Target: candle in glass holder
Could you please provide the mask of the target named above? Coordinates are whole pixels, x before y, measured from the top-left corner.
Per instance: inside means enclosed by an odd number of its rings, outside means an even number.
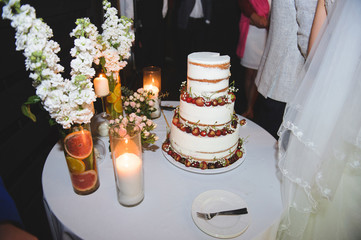
[[[157,96],[161,88],[161,69],[158,67],[152,66],[147,67],[143,68],[143,87],[144,89],[151,88]]]
[[[155,97],[159,98],[158,97],[159,92],[159,88],[151,84],[147,84],[149,85],[144,85],[143,88],[148,91],[150,90],[154,93]]]
[[[128,205],[133,205],[139,202],[143,199],[144,195],[143,190],[143,180],[142,165],[142,161],[136,154],[132,153],[124,153],[118,157],[115,161],[115,165],[118,176],[118,182],[119,190],[121,191],[120,200],[123,204]]]
[[[126,206],[135,206],[143,200],[144,196],[144,182],[143,169],[142,156],[141,133],[140,128],[131,123],[128,123],[127,130],[124,129],[122,124],[118,123],[111,126],[109,130],[110,143],[113,166],[116,184],[117,195],[119,203]]]
[[[154,86],[151,84],[147,85],[144,85],[143,87],[144,89],[149,91],[150,89],[154,94],[155,95],[151,98],[154,100],[154,109],[155,107],[156,111],[152,112],[150,116],[153,120],[154,119],[159,117],[161,113],[160,108],[160,104],[158,96],[159,92],[159,91],[158,87]]]
[[[100,76],[94,79],[94,86],[95,94],[99,97],[103,97],[108,95],[109,93],[109,88],[108,79],[104,77],[102,76],[104,75],[100,75]]]

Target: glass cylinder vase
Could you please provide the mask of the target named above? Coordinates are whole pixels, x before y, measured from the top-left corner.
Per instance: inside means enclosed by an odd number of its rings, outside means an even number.
[[[141,132],[139,128],[132,124],[128,124],[124,129],[122,124],[116,124],[111,126],[109,130],[111,153],[113,164],[117,195],[119,203],[125,206],[133,206],[138,204],[144,199],[144,187],[143,164],[142,157]]]
[[[120,79],[119,72],[113,72],[111,73],[106,75],[109,85],[109,94],[105,99],[104,97],[105,103],[104,101],[105,107],[106,113],[107,113],[110,119],[115,119],[119,117],[119,116],[123,114],[122,102],[121,93],[121,83]]]
[[[160,100],[159,95],[161,88],[161,69],[158,67],[154,66],[151,66],[143,68],[143,87],[144,89],[149,91],[150,90],[152,91],[154,95],[152,98],[154,101],[154,105],[155,111],[151,113],[150,117],[153,119],[159,118],[161,114],[160,105]]]
[[[68,168],[70,175],[73,188],[76,193],[80,195],[86,195],[92,193],[98,189],[100,184],[98,174],[97,165],[95,157],[94,150],[93,141],[90,128],[90,124],[75,124],[69,129],[65,130],[64,135],[63,142],[64,152],[67,163]]]

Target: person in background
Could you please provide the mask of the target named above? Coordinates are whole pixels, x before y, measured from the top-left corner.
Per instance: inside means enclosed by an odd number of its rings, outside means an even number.
[[[177,40],[178,42],[177,47],[178,54],[177,61],[179,61],[177,65],[182,81],[186,81],[186,72],[187,56],[193,52],[206,51],[208,47],[208,41],[207,37],[208,33],[208,28],[211,20],[212,0],[180,0],[176,2],[177,6],[177,20],[178,36]]]
[[[309,53],[306,63],[300,74],[300,84],[294,96],[287,104],[282,125],[279,131],[279,168],[282,174],[281,192],[285,209],[282,219],[279,225],[277,239],[300,239],[357,240],[361,239],[361,138],[361,113],[360,109],[361,101],[361,0],[319,0],[310,38]]]
[[[23,229],[22,221],[19,214],[16,206],[13,200],[7,191],[4,185],[2,178],[0,176],[0,240],[36,240],[37,238]]]
[[[270,4],[268,0],[238,0],[241,11],[241,16],[239,24],[239,33],[240,31],[239,42],[237,48],[237,55],[241,60],[241,64],[244,68],[245,88],[245,92],[247,103],[246,111],[241,115],[252,120],[254,116],[254,106],[258,95],[257,88],[254,82],[264,49],[267,37],[268,17],[270,8]]]
[[[166,12],[163,11],[165,2],[162,0],[138,0],[136,6],[136,38],[136,54],[137,52],[136,61],[139,69],[143,69],[144,67],[151,66],[163,67],[164,63],[165,55],[165,24],[164,20]]]
[[[290,1],[274,0],[272,2],[270,17],[270,25],[265,49],[261,61],[255,81],[257,90],[260,94],[257,99],[257,104],[259,107],[258,116],[255,116],[255,121],[277,139],[277,132],[281,124],[286,103],[290,100],[293,95],[299,80],[298,76],[304,64],[307,53],[308,41],[314,15],[316,8],[317,0],[294,0]]]

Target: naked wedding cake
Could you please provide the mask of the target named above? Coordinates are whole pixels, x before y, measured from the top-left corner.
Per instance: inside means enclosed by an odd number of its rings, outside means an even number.
[[[239,137],[240,131],[240,126],[244,124],[245,119],[240,122],[234,111],[234,104],[235,100],[234,87],[229,87],[230,67],[230,57],[211,52],[197,52],[188,55],[187,82],[182,83],[180,98],[180,105],[175,109],[169,133],[166,140],[162,145],[162,149],[176,161],[181,163],[188,167],[208,169],[227,167],[242,158],[244,150],[242,146],[243,142]]]

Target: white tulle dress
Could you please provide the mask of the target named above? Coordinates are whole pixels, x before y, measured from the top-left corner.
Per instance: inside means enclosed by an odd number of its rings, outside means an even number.
[[[361,239],[361,0],[339,0],[334,2],[326,0],[326,6],[333,8],[328,10],[328,18],[309,56],[301,76],[302,80],[293,100],[287,106],[282,125],[279,132],[280,137],[279,144],[280,152],[279,167],[282,174],[282,191],[285,211],[278,229],[277,239],[301,239],[324,240],[339,239],[352,240]]]

